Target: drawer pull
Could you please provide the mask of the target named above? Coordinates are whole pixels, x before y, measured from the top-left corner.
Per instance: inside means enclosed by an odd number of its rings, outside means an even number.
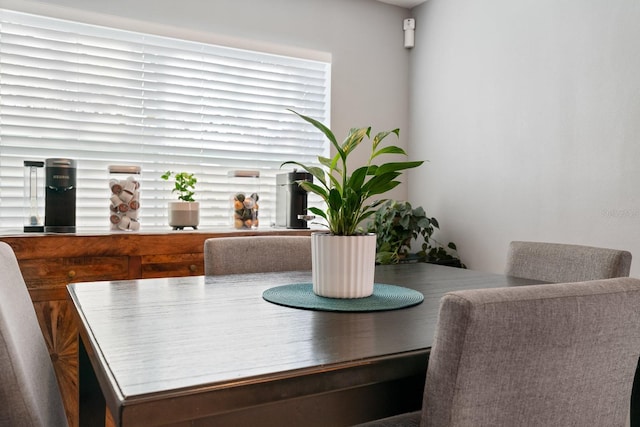
[[[77,273],[73,270],[70,270],[68,273],[68,277],[71,279],[75,278],[76,274]]]
[[[195,273],[197,270],[197,266],[193,264],[192,263],[189,267],[189,270],[193,273]]]

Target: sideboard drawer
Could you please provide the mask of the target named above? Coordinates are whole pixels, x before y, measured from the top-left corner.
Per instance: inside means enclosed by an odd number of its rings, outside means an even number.
[[[22,259],[19,263],[24,279],[30,292],[41,290],[49,290],[53,288],[59,288],[65,291],[61,299],[66,299],[66,285],[71,282],[127,279],[129,274],[129,256],[88,256],[86,257],[66,257],[42,259]]]
[[[142,278],[170,277],[174,277],[196,275],[204,275],[204,258],[203,253],[187,253],[183,254],[147,255],[142,257]]]

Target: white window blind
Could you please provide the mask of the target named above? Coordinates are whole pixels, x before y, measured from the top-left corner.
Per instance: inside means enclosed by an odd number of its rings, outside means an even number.
[[[275,175],[289,171],[278,168],[283,161],[292,160],[314,164],[317,155],[328,155],[329,147],[323,136],[286,109],[292,109],[325,122],[329,121],[330,63],[230,48],[61,20],[4,10],[0,10],[0,229],[22,229],[25,216],[23,160],[44,160],[48,158],[70,158],[78,161],[76,223],[78,229],[108,229],[108,164],[138,165],[142,167],[141,198],[141,230],[167,228],[167,202],[178,199],[171,191],[172,184],[159,178],[166,170],[194,172],[197,177],[196,200],[200,202],[200,227],[226,227],[231,225],[229,196],[235,191],[227,173],[233,170],[259,170],[260,211],[261,227],[267,227],[275,218]]]

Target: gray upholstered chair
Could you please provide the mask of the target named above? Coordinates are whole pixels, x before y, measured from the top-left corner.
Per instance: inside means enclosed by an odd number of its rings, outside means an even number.
[[[507,275],[558,283],[592,280],[629,276],[632,255],[629,251],[577,245],[539,242],[512,241],[508,251],[505,271]]]
[[[207,239],[204,244],[204,255],[205,275],[219,275],[228,274],[311,270],[311,238],[307,236],[249,236],[247,237],[231,237]]]
[[[422,410],[366,424],[370,426],[405,426],[418,425],[440,427],[490,426],[494,427],[531,426],[625,426],[629,407],[629,398],[640,349],[640,280],[633,278],[615,278],[584,282],[460,291],[447,294],[441,300],[439,319],[428,366]]]
[[[34,426],[51,427],[66,426],[67,422],[57,381],[46,345],[36,317],[35,312],[13,250],[5,242],[0,242],[0,270],[2,278],[0,280],[0,426]]]

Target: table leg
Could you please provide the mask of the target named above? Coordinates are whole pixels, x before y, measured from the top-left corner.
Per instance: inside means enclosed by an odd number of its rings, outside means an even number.
[[[106,403],[98,382],[82,339],[79,339],[79,421],[80,427],[92,427],[105,425],[105,415]]]
[[[630,427],[640,427],[640,360],[639,360],[634,379],[631,398],[630,423]]]

